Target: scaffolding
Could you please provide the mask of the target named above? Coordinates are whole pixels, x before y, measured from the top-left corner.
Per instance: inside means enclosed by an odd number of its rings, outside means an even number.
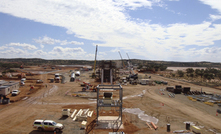
[[[109,121],[109,125],[110,123],[112,127],[112,129],[119,129],[122,124],[122,106],[123,102],[122,99],[123,93],[123,89],[121,85],[98,85],[97,88],[97,120],[96,122],[98,126],[100,122],[99,119],[100,119],[99,116],[100,108],[102,107],[106,108],[110,108],[114,107],[116,111],[120,112],[119,113],[118,117],[113,121]],[[112,99],[112,93],[118,91],[119,95],[119,98],[115,100]],[[101,100],[100,96],[99,98],[100,92],[104,92],[104,96]],[[110,115],[111,117],[111,114]]]

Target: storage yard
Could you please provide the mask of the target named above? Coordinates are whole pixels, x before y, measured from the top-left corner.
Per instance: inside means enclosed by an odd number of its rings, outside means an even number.
[[[135,79],[135,75],[131,76],[132,80],[124,78],[123,69],[119,73],[115,70],[111,71],[106,71],[99,70],[100,74],[103,72],[104,76],[113,73],[113,77],[104,77],[100,75],[98,81],[91,77],[93,70],[83,67],[60,66],[56,68],[47,68],[35,66],[17,70],[26,74],[26,80],[24,85],[20,85],[19,94],[15,96],[9,94],[5,97],[10,99],[9,104],[0,104],[0,134],[35,134],[56,133],[48,131],[39,132],[38,130],[33,128],[33,122],[38,119],[47,120],[53,120],[58,123],[62,123],[65,127],[62,131],[57,133],[70,134],[82,134],[86,133],[93,134],[118,133],[122,132],[128,134],[139,134],[147,133],[152,134],[175,133],[193,133],[212,134],[221,133],[221,90],[196,85],[183,81],[163,77],[156,74],[148,74],[138,73],[139,80]],[[13,76],[6,79],[2,78],[2,82],[7,81],[12,81],[21,83],[21,77]],[[64,114],[64,109],[69,112]],[[78,71],[78,75],[72,74]],[[117,80],[117,76],[122,79]],[[112,84],[116,86],[108,87]]]

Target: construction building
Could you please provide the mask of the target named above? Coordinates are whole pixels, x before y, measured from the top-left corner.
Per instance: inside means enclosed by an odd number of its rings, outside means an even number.
[[[102,82],[100,83],[103,84],[103,82],[108,82],[112,83],[116,80],[117,80],[119,74],[118,70],[115,65],[112,61],[101,61],[101,62],[96,74],[97,74],[97,81],[98,81]]]

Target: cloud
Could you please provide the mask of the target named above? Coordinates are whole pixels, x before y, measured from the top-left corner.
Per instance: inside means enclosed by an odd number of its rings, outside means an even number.
[[[0,46],[0,50],[4,50],[8,48],[5,46]]]
[[[6,58],[17,58],[17,54],[18,55],[22,57],[25,57],[27,53],[26,54],[26,50],[25,52],[24,50],[12,47],[11,47],[7,48],[7,50],[1,51],[0,52],[0,56]]]
[[[73,44],[74,45],[84,45],[84,43],[82,42],[73,41],[67,42],[65,39],[64,41],[60,41],[60,44],[63,45]]]
[[[31,51],[17,48],[13,47],[0,47],[0,53],[0,57],[5,58],[18,58],[18,54],[19,56],[19,58],[35,58],[52,59],[73,59],[86,60],[84,59],[90,60],[94,60],[94,54],[86,53],[83,49],[79,47],[75,48],[70,48],[54,47],[51,51],[47,52],[43,50],[37,50]],[[1,49],[2,48],[8,48],[6,49]]]
[[[51,37],[44,36],[42,39],[41,37],[38,39],[34,39],[35,42],[40,44],[44,44],[53,45],[56,43],[59,43],[60,41],[55,39],[49,38]]]
[[[116,6],[121,6],[126,7],[132,10],[134,10],[138,8],[139,7],[149,7],[149,9],[152,5],[152,3],[161,1],[159,0],[116,0],[114,4],[118,5]]]
[[[219,0],[198,0],[201,1],[203,3],[208,5],[212,7],[211,8],[215,9],[219,11],[221,14],[221,1]]]
[[[110,52],[117,52],[117,54],[120,50],[117,48],[113,49],[111,49]]]
[[[221,15],[214,15],[210,14],[210,17],[213,21],[221,19]]]
[[[60,41],[62,40],[55,39],[45,36],[43,38],[39,37],[39,39],[33,39],[35,42],[40,44],[55,45],[56,43],[60,43],[60,45],[66,45],[70,44],[77,45],[84,45],[84,43],[82,42],[72,41],[68,42],[67,40]]]
[[[34,56],[37,57],[43,57],[47,55],[47,52],[45,52],[42,50],[38,50],[34,52]]]
[[[44,48],[44,45],[40,44],[40,47],[43,48]]]
[[[14,46],[23,47],[24,49],[33,50],[37,49],[37,47],[36,46],[24,43],[23,44],[19,43],[11,43],[6,45],[7,46]]]
[[[100,52],[97,54],[102,55],[107,55],[106,52]]]
[[[163,59],[168,60],[177,60],[192,56],[190,60],[199,58],[198,51],[194,48],[199,47],[206,48],[213,47],[215,41],[221,40],[221,24],[214,24],[211,22],[206,21],[198,24],[176,23],[168,25],[154,24],[144,21],[135,22],[126,12],[127,9],[135,10],[141,7],[150,9],[155,5],[160,5],[163,0],[118,0],[114,1],[108,0],[98,0],[96,1],[80,0],[71,1],[67,0],[35,0],[1,0],[0,7],[0,12],[10,14],[14,16],[31,20],[42,23],[65,28],[68,34],[74,34],[75,37],[88,40],[102,42],[98,44],[101,47],[112,47],[111,52],[115,53],[121,50],[127,51],[145,59],[159,60]],[[66,56],[71,58],[80,57],[75,54],[84,54],[90,57],[90,54],[85,54],[85,51],[81,48],[70,48],[54,47],[48,56],[52,57],[55,55],[62,57]],[[64,40],[62,41],[45,36],[34,41],[40,44],[54,45],[58,43],[62,45],[72,44],[77,45],[83,45],[83,42],[69,41]],[[218,0],[199,0],[202,2],[221,12],[220,3]],[[220,17],[218,16],[209,15],[213,19],[217,19]],[[191,45],[191,50],[188,49]],[[217,53],[215,55],[219,56]]]
[[[52,52],[59,53],[68,53],[73,52],[74,53],[83,52],[85,51],[81,48],[80,47],[76,48],[68,48],[58,47],[54,47],[52,51]]]

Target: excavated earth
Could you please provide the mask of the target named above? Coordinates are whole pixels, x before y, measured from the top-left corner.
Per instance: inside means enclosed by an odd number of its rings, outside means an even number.
[[[69,117],[63,119],[61,111],[63,108],[78,109],[90,109],[90,111],[96,111],[96,100],[85,97],[77,97],[73,95],[74,92],[81,91],[82,87],[80,85],[81,81],[88,82],[94,85],[100,84],[89,77],[92,72],[90,71],[81,72],[80,81],[70,82],[69,79],[70,68],[68,69],[63,69],[48,73],[30,76],[26,76],[35,80],[28,80],[25,86],[20,88],[21,92],[18,96],[7,96],[13,101],[9,104],[5,105],[0,105],[0,134],[53,134],[53,132],[39,132],[32,127],[33,123],[35,119],[50,119],[60,123],[63,123],[65,127],[61,133],[66,134],[84,134],[85,130],[80,130],[81,122],[74,121]],[[194,102],[190,100],[184,94],[178,94],[173,98],[169,97],[167,91],[161,91],[166,88],[166,85],[157,85],[153,86],[145,85],[132,85],[128,84],[126,85],[122,85],[123,89],[123,109],[133,109],[138,108],[146,114],[146,115],[154,117],[158,119],[157,130],[151,129],[147,126],[146,121],[142,120],[138,115],[130,113],[123,112],[123,123],[124,129],[117,131],[119,132],[123,131],[124,133],[131,134],[166,134],[167,124],[170,124],[172,132],[176,130],[185,130],[186,126],[184,122],[188,121],[193,123],[202,128],[201,130],[203,134],[221,133],[221,115],[216,113],[218,107],[217,105],[211,106],[205,104],[198,101]],[[158,75],[150,74],[152,80],[160,80],[167,81],[169,86],[181,85],[184,87],[191,87],[191,90],[196,90],[200,91],[202,87],[204,92],[208,92],[212,93],[221,94],[221,90],[194,85],[193,84],[177,80],[165,78]],[[48,79],[53,78],[55,73],[61,73],[66,77],[66,81],[64,84],[60,83],[50,83]],[[94,129],[89,132],[91,134],[101,134],[111,132],[114,130],[106,129]],[[96,114],[93,114],[93,116],[87,119],[88,123],[92,122],[96,118]],[[45,83],[36,83],[36,79],[42,79]],[[35,89],[30,91],[30,85],[34,85]],[[109,114],[102,112],[104,117]],[[113,109],[112,113],[117,114]],[[34,68],[39,71],[38,67]],[[139,75],[144,76],[144,74],[140,74]]]

